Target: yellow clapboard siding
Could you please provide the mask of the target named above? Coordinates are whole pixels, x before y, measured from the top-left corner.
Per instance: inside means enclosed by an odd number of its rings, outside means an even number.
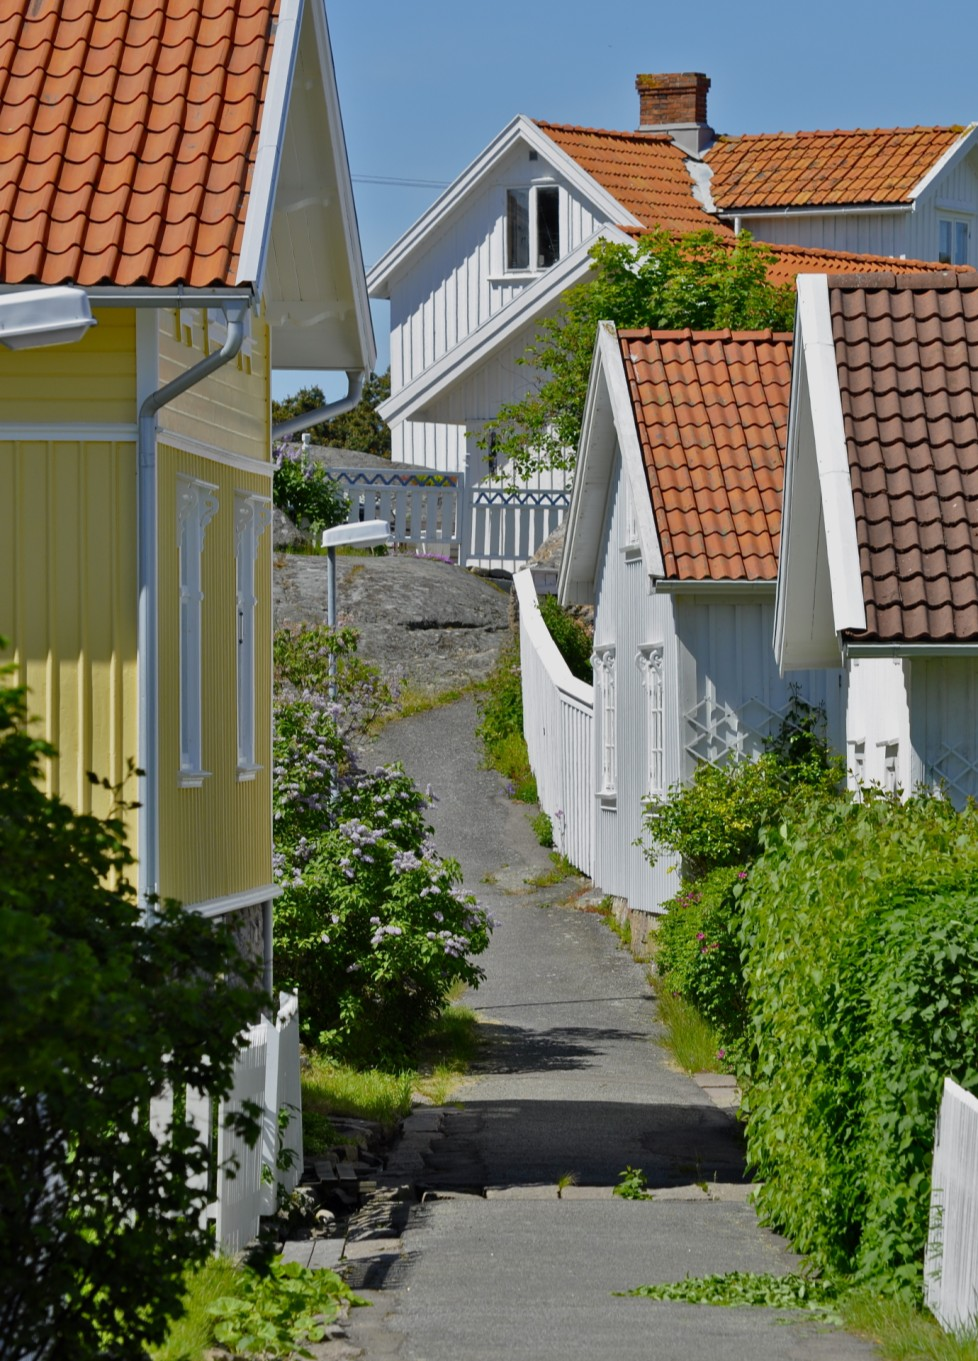
[[[58,758],[48,764],[45,785],[80,811],[109,812],[110,795],[91,786],[86,774],[90,770],[118,785],[137,754],[135,445],[131,442],[47,440],[13,441],[0,438],[0,633],[10,640],[17,680],[29,686],[29,711],[39,719],[36,730],[58,749]],[[135,815],[130,816],[130,835],[134,837]]]
[[[0,387],[0,424],[133,424],[135,417],[136,373],[135,311],[128,309],[95,310],[97,323],[77,344],[3,353],[3,378]]]
[[[256,731],[259,735],[259,770],[254,779],[239,782],[237,764],[237,645],[234,540],[234,491],[270,496],[271,481],[161,443],[159,447],[159,548],[160,732],[159,755],[161,894],[190,904],[266,886],[272,882],[271,847],[271,679],[271,531],[262,535],[256,566],[258,609],[256,615]],[[182,788],[179,784],[179,575],[176,508],[178,472],[217,487],[218,510],[205,529],[202,562],[202,764],[210,774],[199,788]]]
[[[250,357],[242,354],[168,405],[160,415],[161,426],[166,431],[266,462],[270,460],[270,417],[271,405],[268,328],[263,320],[251,317]],[[224,337],[211,335],[206,331],[204,315],[198,311],[161,313],[159,337],[160,353],[160,383],[167,383],[208,354],[219,348]]]

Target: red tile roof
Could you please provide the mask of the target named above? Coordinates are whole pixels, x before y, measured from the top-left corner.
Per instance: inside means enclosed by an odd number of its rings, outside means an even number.
[[[280,0],[19,0],[6,0],[0,13],[0,126],[4,147],[0,164],[0,279],[4,282],[217,286],[234,284]]]
[[[912,190],[967,130],[961,127],[914,127],[883,130],[823,131],[721,137],[708,151],[705,158],[713,173],[709,189],[718,211],[726,212],[753,207],[794,207],[842,204],[885,204],[910,203]]]
[[[766,332],[677,332],[620,330],[619,343],[632,400],[667,577],[683,581],[774,581],[777,575],[786,428],[791,366],[791,336]]]
[[[708,213],[693,195],[691,178],[686,167],[686,154],[665,135],[635,134],[540,122],[536,125],[646,227],[661,226],[678,233],[711,227],[723,234],[731,230]]]
[[[867,622],[866,640],[912,642],[969,641],[978,639],[978,279],[960,280],[956,286],[940,287],[927,278],[892,278],[875,286],[853,286],[863,281],[829,278],[830,302],[847,443]]]

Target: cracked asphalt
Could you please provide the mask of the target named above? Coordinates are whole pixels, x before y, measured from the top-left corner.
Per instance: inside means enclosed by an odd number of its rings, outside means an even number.
[[[525,882],[552,866],[530,830],[527,809],[507,799],[498,776],[479,767],[471,699],[388,725],[375,742],[367,759],[399,760],[422,788],[430,783],[439,797],[431,816],[440,852],[460,860],[466,884],[500,922],[484,963],[487,980],[469,999],[486,1025],[480,1062],[450,1108],[419,1113],[389,1165],[389,1182],[408,1181],[428,1194],[413,1206],[371,1269],[369,1244],[352,1253],[373,1308],[353,1311],[348,1344],[367,1361],[395,1356],[403,1361],[593,1361],[855,1361],[875,1355],[873,1347],[844,1333],[766,1309],[721,1309],[621,1298],[612,1292],[644,1283],[731,1270],[785,1272],[797,1263],[781,1239],[759,1226],[748,1202],[740,1127],[695,1082],[672,1068],[658,1043],[653,999],[644,975],[595,913],[580,910],[578,880],[540,889]],[[654,1199],[637,1202],[611,1198],[610,1189],[626,1165],[645,1170]]]

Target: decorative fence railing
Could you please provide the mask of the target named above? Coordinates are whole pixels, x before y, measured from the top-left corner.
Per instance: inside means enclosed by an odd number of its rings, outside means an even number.
[[[202,1222],[214,1221],[216,1244],[227,1253],[240,1252],[258,1233],[260,1215],[275,1211],[280,1187],[286,1195],[295,1188],[302,1169],[302,1135],[298,1011],[296,995],[280,994],[278,1013],[274,1021],[266,1017],[247,1029],[235,1064],[232,1090],[226,1100],[218,1102],[190,1089],[186,1092],[186,1116],[196,1127],[200,1140],[210,1152],[210,1169],[204,1189],[212,1194],[201,1215]],[[232,1128],[229,1120],[247,1104],[261,1112],[261,1135],[252,1148]],[[174,1116],[173,1093],[168,1091],[152,1102],[150,1117],[160,1139],[166,1138]]]
[[[593,875],[594,835],[593,722],[594,688],[572,676],[541,616],[531,571],[517,571],[514,580],[519,605],[521,670],[524,712],[524,729],[531,766],[536,777],[541,808],[551,817],[556,849],[588,877]]]
[[[482,482],[468,484],[464,475],[407,469],[349,468],[330,469],[330,475],[350,496],[349,521],[380,519],[390,521],[395,542],[448,553],[454,549],[461,565],[516,572],[558,526],[571,500],[568,490],[527,489],[513,492]]]
[[[961,1332],[978,1322],[978,1099],[951,1080],[946,1078],[937,1126],[933,1164],[929,1236],[925,1268],[925,1301],[947,1332]]]
[[[471,490],[467,519],[469,525],[467,559],[469,565],[515,572],[521,568],[559,525],[570,503],[570,492],[565,490],[523,490],[512,492],[477,483]]]

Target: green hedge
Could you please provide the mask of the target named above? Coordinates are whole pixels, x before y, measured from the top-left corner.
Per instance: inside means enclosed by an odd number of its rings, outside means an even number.
[[[940,798],[917,797],[904,804],[879,796],[857,804],[845,798],[813,801],[792,811],[779,828],[766,834],[766,851],[753,867],[744,897],[743,944],[752,1046],[748,1071],[748,1155],[761,1182],[761,1211],[822,1269],[850,1272],[884,1286],[918,1289],[927,1227],[930,1167],[936,1114],[945,1075],[978,1093],[978,815],[973,808],[959,814]]]

